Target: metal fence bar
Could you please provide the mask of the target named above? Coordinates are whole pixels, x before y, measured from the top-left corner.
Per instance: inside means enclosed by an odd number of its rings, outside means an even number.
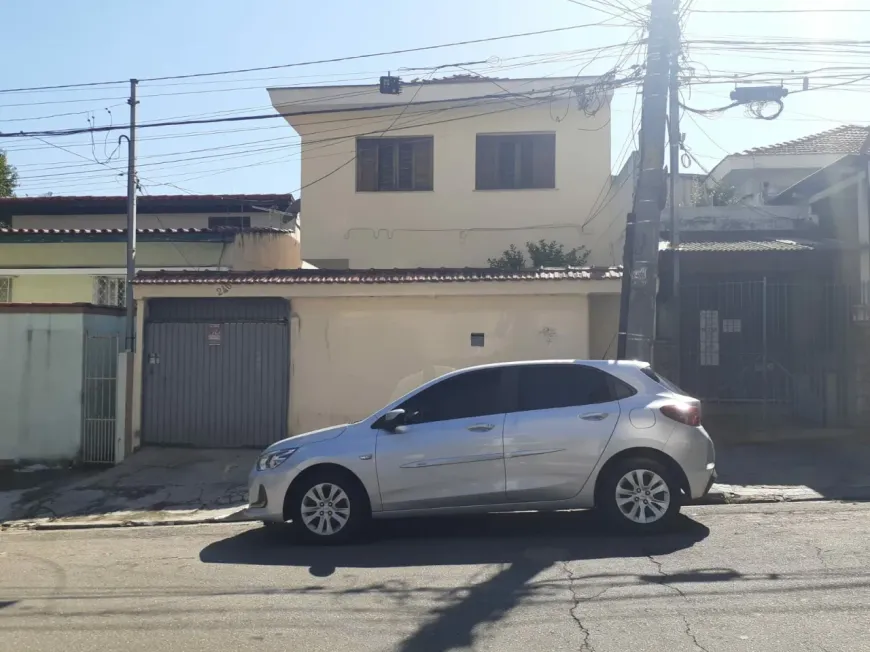
[[[116,417],[117,363],[120,347],[120,338],[117,334],[97,335],[86,333],[83,360],[84,373],[83,388],[82,461],[86,463],[114,463],[114,448]]]
[[[762,277],[751,280],[690,284],[683,287],[681,312],[682,352],[681,384],[687,391],[711,404],[757,406],[757,418],[814,426],[839,424],[846,415],[849,378],[848,343],[855,295],[863,296],[864,289],[809,281],[799,282]]]

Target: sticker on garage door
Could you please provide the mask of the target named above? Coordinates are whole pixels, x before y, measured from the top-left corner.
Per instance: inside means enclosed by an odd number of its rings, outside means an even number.
[[[221,324],[209,324],[208,329],[207,340],[209,345],[213,346],[221,344],[221,339],[222,335],[221,330]]]

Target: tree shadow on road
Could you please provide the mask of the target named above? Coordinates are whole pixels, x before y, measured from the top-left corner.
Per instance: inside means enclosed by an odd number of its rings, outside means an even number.
[[[567,581],[573,586],[574,578],[566,563],[579,560],[665,555],[690,547],[706,538],[710,532],[704,525],[682,516],[675,531],[664,535],[639,537],[616,536],[601,525],[593,512],[543,513],[493,514],[482,517],[389,521],[379,524],[372,540],[362,545],[339,547],[314,547],[297,545],[284,533],[255,528],[209,545],[201,551],[200,558],[203,563],[267,565],[307,567],[312,575],[326,578],[340,568],[385,568],[450,565],[500,565],[501,569],[486,581],[467,587],[459,587],[455,599],[432,610],[429,620],[397,648],[403,652],[441,652],[473,646],[476,629],[482,624],[497,622],[529,595],[528,583],[541,572],[554,565],[561,565]]]

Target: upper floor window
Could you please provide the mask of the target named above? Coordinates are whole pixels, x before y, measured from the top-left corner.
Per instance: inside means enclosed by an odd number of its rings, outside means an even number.
[[[357,140],[357,191],[369,192],[374,191],[431,191],[433,187],[433,137],[398,137],[396,138],[361,138]]]
[[[477,135],[476,148],[476,189],[481,190],[506,189],[534,189],[555,188],[555,133],[542,133],[530,134]]]
[[[93,303],[97,305],[122,307],[125,306],[126,296],[126,281],[124,277],[96,276],[93,280]]]
[[[0,277],[0,303],[12,303],[12,284],[13,280],[12,277]]]
[[[237,228],[249,228],[251,225],[251,220],[250,216],[215,216],[208,218],[208,228],[215,228],[226,227]]]

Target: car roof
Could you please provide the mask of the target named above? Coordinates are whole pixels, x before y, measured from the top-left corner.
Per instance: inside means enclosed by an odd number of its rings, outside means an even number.
[[[465,367],[455,370],[455,372],[482,369],[526,365],[569,364],[580,364],[604,370],[623,369],[627,369],[631,368],[635,369],[647,367],[650,363],[634,360],[602,360],[596,359],[592,360],[578,359],[541,359],[539,360],[521,360],[505,362],[501,362]]]

